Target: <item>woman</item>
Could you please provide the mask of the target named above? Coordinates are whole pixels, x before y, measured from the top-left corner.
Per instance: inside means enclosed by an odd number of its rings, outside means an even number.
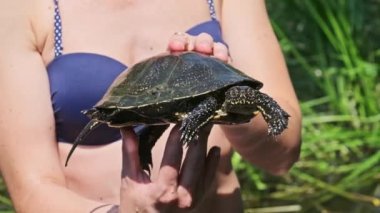
[[[263,0],[252,1],[248,0],[240,1],[225,0],[145,1],[124,0],[106,1],[67,0],[58,2],[53,0],[15,0],[0,2],[0,88],[2,99],[0,103],[0,168],[17,212],[154,212],[179,211],[192,209],[196,212],[208,212],[208,208],[216,212],[242,212],[242,207],[237,178],[231,167],[230,159],[233,148],[249,162],[275,175],[284,174],[299,157],[301,116],[296,97],[280,49],[270,25]],[[215,126],[209,135],[210,128],[201,133],[200,142],[190,147],[181,170],[181,147],[176,146],[178,139],[178,127],[166,131],[153,149],[154,165],[150,181],[137,162],[137,138],[131,129],[122,129],[123,142],[120,142],[120,134],[113,129],[100,129],[98,134],[89,139],[88,145],[79,147],[74,154],[68,167],[63,166],[74,137],[85,122],[78,111],[85,106],[94,104],[115,76],[130,65],[167,50],[172,52],[185,51],[196,51],[226,61],[231,55],[231,64],[264,83],[263,91],[273,97],[291,116],[288,129],[276,139],[267,136],[267,127],[261,115],[256,116],[251,123],[234,126]],[[206,158],[206,145],[208,136],[208,150],[213,146]]]

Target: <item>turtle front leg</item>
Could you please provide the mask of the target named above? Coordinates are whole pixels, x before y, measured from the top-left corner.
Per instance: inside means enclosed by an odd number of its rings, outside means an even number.
[[[214,116],[216,109],[217,111],[218,105],[217,100],[213,97],[209,97],[204,100],[196,107],[186,115],[185,119],[182,122],[180,130],[181,130],[182,134],[180,139],[183,144],[188,144],[194,137],[199,130],[201,128],[207,124]]]
[[[225,94],[226,95],[224,103],[222,109],[227,112],[231,112],[241,114],[256,114],[258,110],[263,116],[265,120],[268,124],[268,135],[276,136],[282,133],[288,126],[288,122],[289,114],[282,109],[274,99],[263,93],[257,90],[247,86],[234,86],[227,90]]]

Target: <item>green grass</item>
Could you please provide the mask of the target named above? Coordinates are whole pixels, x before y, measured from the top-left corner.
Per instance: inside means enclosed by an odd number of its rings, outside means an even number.
[[[234,155],[234,164],[242,184],[247,212],[271,206],[273,212],[282,212],[281,208],[273,210],[276,206],[288,207],[296,205],[301,212],[380,212],[380,153],[376,151],[380,149],[380,66],[379,62],[380,54],[380,27],[380,1],[376,0],[365,1],[345,0],[330,1],[312,0],[289,0],[279,1],[268,1],[273,26],[284,51],[293,82],[301,102],[301,106],[304,117],[303,124],[303,141],[301,158],[288,175],[281,177],[273,177],[244,163],[238,155]]]
[[[5,185],[2,179],[0,177],[0,212],[4,213],[7,212],[12,211],[12,204],[5,187]]]

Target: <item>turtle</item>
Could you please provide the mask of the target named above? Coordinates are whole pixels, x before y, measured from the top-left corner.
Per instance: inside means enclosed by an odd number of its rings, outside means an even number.
[[[185,52],[175,54],[162,54],[144,60],[134,65],[127,71],[122,72],[113,82],[103,97],[93,108],[81,111],[91,119],[78,135],[66,160],[66,167],[70,157],[78,144],[80,144],[89,133],[102,123],[106,123],[111,127],[120,128],[140,125],[144,126],[139,138],[139,150],[140,162],[143,169],[148,171],[152,165],[151,150],[158,139],[171,123],[182,123],[180,128],[181,134],[180,142],[187,145],[196,137],[199,130],[207,124],[218,124],[229,125],[247,123],[260,112],[268,125],[268,135],[273,136],[279,135],[287,128],[289,115],[286,111],[284,111],[274,99],[259,90],[263,87],[263,83],[245,74],[231,65],[213,57],[194,52]]]

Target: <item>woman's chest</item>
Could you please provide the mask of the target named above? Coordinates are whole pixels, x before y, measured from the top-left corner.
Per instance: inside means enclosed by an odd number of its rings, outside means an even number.
[[[90,1],[80,1],[69,0],[59,2],[59,13],[54,16],[56,19],[59,14],[61,32],[62,53],[88,52],[102,54],[116,59],[127,65],[133,64],[140,60],[165,51],[170,37],[174,32],[184,32],[196,25],[203,22],[211,20],[210,13],[210,7],[206,0],[192,0],[176,1],[172,0],[158,1],[106,1],[102,0]],[[50,61],[54,47],[56,35],[57,19],[52,27],[42,55],[46,61]]]

